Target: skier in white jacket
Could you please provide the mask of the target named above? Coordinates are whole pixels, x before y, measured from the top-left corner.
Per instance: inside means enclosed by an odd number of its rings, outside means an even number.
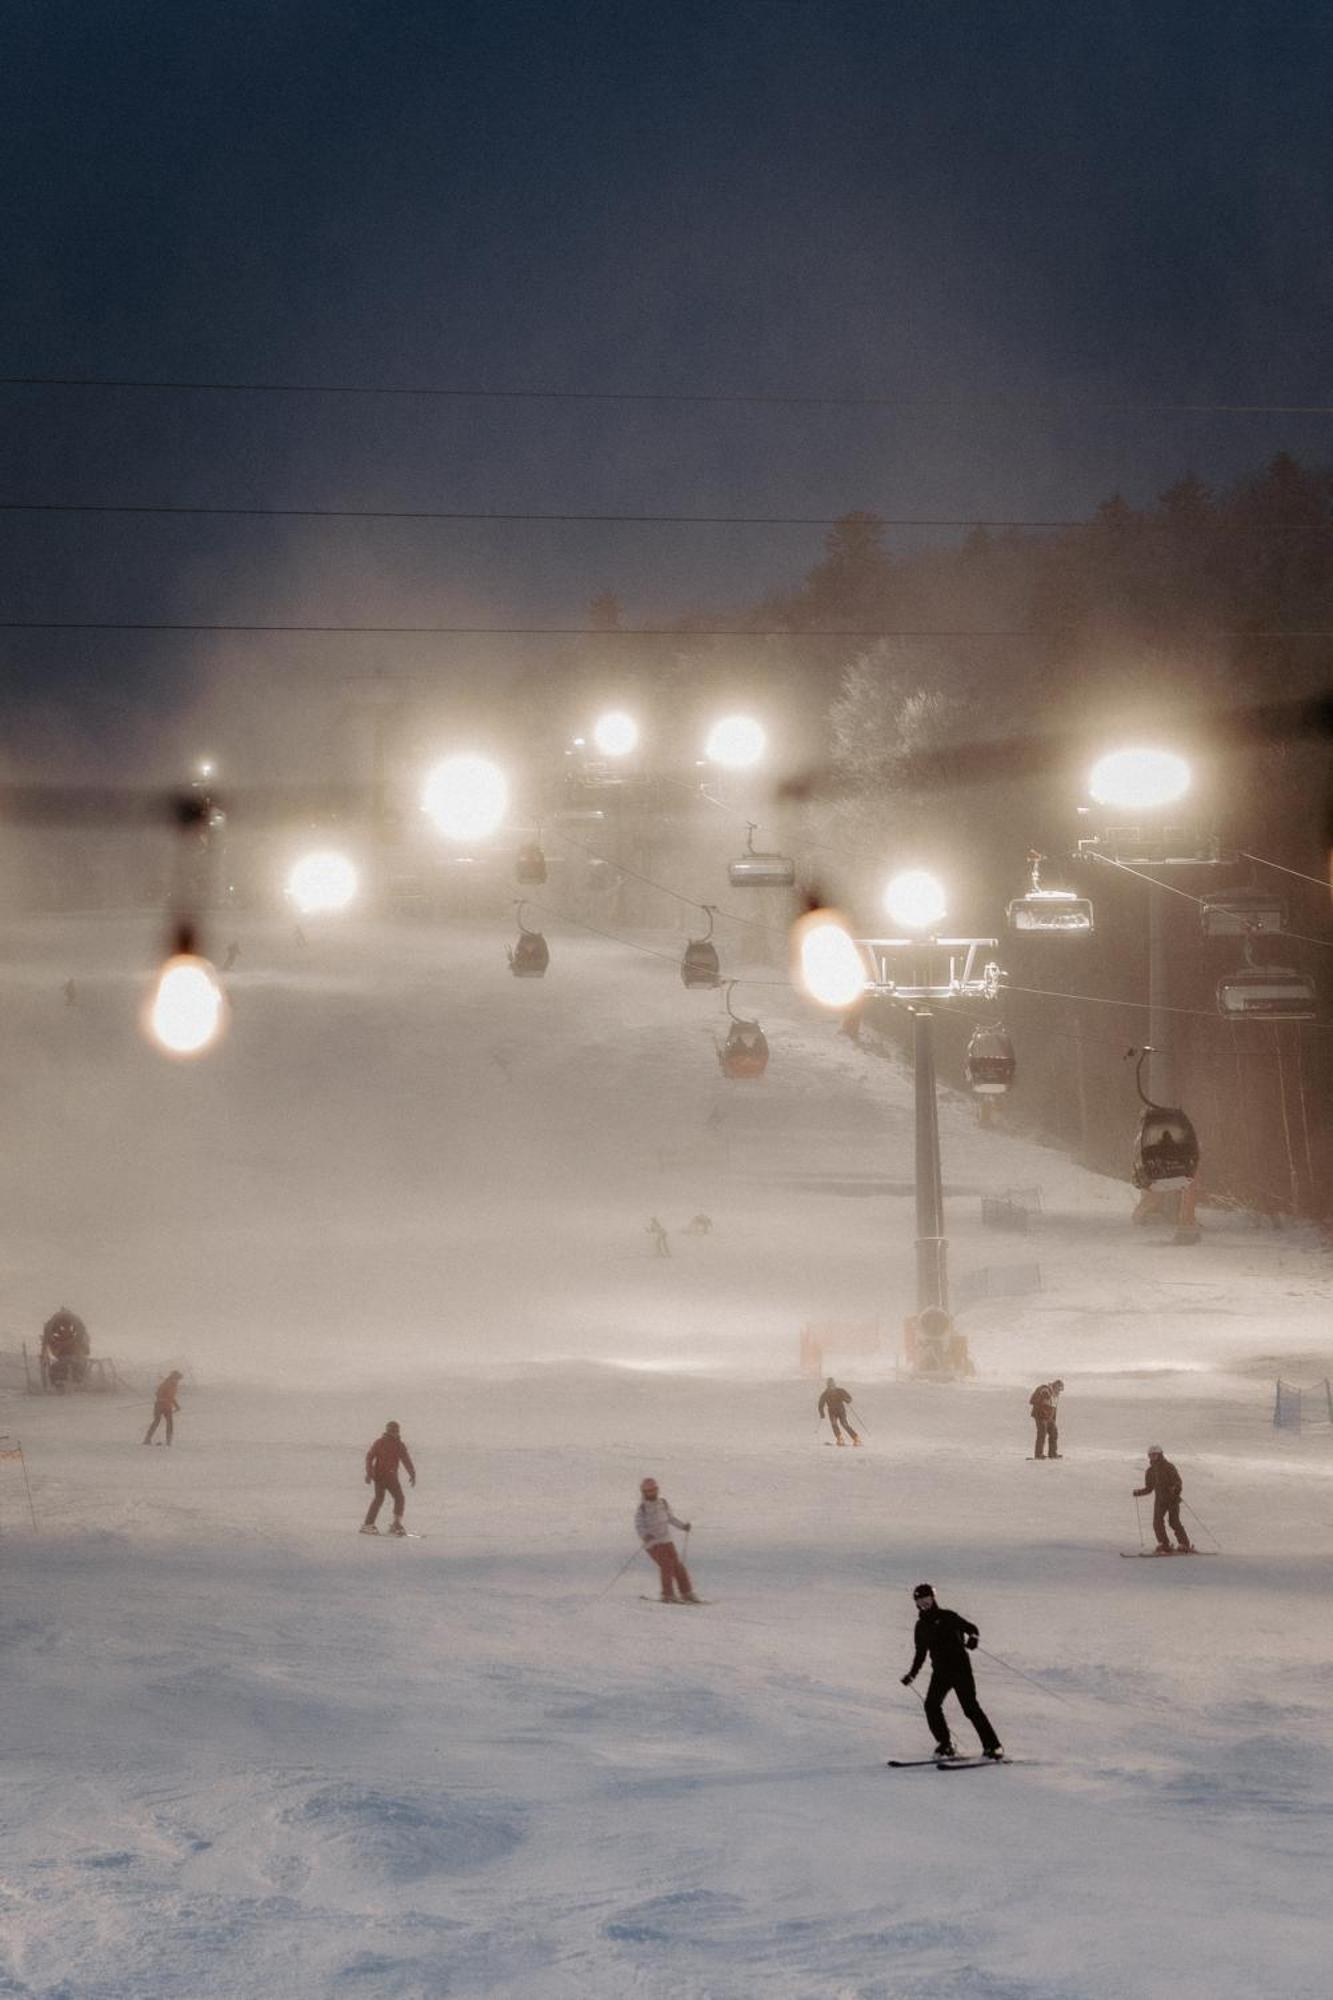
[[[635,1529],[646,1551],[660,1569],[661,1602],[698,1604],[689,1575],[672,1540],[670,1530],[676,1528],[688,1533],[691,1525],[674,1516],[665,1498],[661,1497],[656,1480],[648,1476],[640,1484],[641,1499],[635,1515]]]

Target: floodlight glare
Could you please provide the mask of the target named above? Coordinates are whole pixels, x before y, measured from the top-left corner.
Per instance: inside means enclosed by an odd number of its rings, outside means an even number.
[[[883,905],[890,918],[907,930],[932,930],[943,921],[947,910],[945,892],[938,879],[925,870],[907,870],[893,877],[884,891]]]
[[[796,978],[809,997],[820,1004],[840,1011],[849,1008],[865,993],[868,973],[860,952],[843,919],[835,912],[822,908],[809,913],[794,926],[793,937]]]
[[[1094,766],[1089,776],[1088,787],[1091,796],[1097,803],[1123,809],[1154,810],[1174,804],[1184,796],[1191,784],[1191,769],[1185,759],[1173,752],[1150,748],[1130,748],[1104,755]]]
[[[145,1010],[146,1032],[162,1051],[175,1057],[191,1057],[202,1053],[218,1039],[226,1025],[227,1003],[215,970],[207,960],[189,952],[171,956],[162,969]]]
[[[295,863],[287,878],[287,894],[303,914],[312,915],[342,911],[354,900],[358,886],[357,871],[347,856],[332,850],[310,852]]]
[[[501,825],[508,807],[508,786],[502,771],[487,759],[470,755],[454,755],[435,766],[426,778],[420,806],[445,838],[463,842],[485,839]]]
[[[751,717],[735,715],[720,719],[712,728],[705,744],[705,756],[709,762],[728,768],[741,769],[753,767],[763,756],[766,740],[762,726]]]
[[[596,723],[593,732],[595,744],[604,756],[621,757],[632,753],[639,741],[639,727],[632,717],[621,711],[610,711],[600,717]]]

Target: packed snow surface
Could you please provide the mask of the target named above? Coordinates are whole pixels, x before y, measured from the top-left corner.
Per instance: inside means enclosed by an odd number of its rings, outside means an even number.
[[[27,1397],[11,1360],[1,1424],[25,1455],[0,1459],[6,1809],[0,1827],[0,1993],[54,2000],[477,1996],[678,2000],[1311,2000],[1328,1992],[1327,1855],[1333,1784],[1329,1570],[1333,1429],[1273,1433],[1272,1381],[1328,1374],[1330,1261],[1317,1239],[1207,1212],[1197,1249],[1128,1226],[1130,1190],[976,1120],[975,1106],[946,1094],[941,1117],[954,1277],[1042,1286],[961,1311],[979,1373],[957,1388],[895,1377],[898,1326],[912,1302],[912,1081],[895,1061],[841,1039],[760,965],[737,999],[762,1019],[774,1053],[763,1080],[728,1084],[713,1057],[725,1023],[717,995],[684,992],[655,933],[642,953],[551,929],[548,978],[511,981],[495,929],[339,926],[301,946],[276,924],[241,929],[228,1045],[192,1067],[155,1058],[133,1029],[152,934],[127,919],[12,925],[0,940],[7,1176],[0,1314],[11,1353],[62,1302],[80,1313],[129,1386],[100,1396]],[[898,1685],[911,1657],[912,1585],[924,1579],[980,1626],[979,1691],[1017,1765],[944,1774],[884,1766],[930,1750],[918,1694]],[[862,1449],[832,1449],[796,1360],[801,1325],[881,1320],[881,1354],[826,1352],[864,1421]],[[1146,1443],[1160,1441],[1185,1476],[1186,1524],[1219,1557],[1130,1562]],[[629,1524],[645,1472],[693,1526],[687,1556],[706,1607],[662,1608]],[[359,1537],[364,1449],[396,1417],[419,1467],[404,1542]],[[1059,1373],[1063,1461],[1030,1463],[1029,1389]],[[981,1195],[1039,1188],[1042,1220],[1022,1237],[982,1228]],[[153,1381],[184,1369],[175,1445],[143,1448]]]

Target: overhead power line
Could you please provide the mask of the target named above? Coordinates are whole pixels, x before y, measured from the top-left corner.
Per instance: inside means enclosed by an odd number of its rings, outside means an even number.
[[[1062,623],[1033,628],[771,627],[616,627],[571,625],[487,626],[452,624],[400,625],[326,623],[80,620],[0,620],[0,630],[152,633],[315,634],[365,636],[554,637],[602,638],[619,644],[636,639],[806,639],[1015,640],[1036,641],[1089,633],[1086,623]],[[1167,626],[1160,629],[1176,643],[1198,643],[1221,640],[1324,641],[1333,639],[1333,628],[1200,628]]]
[[[1300,402],[1135,400],[1031,395],[958,395],[926,397],[815,392],[626,390],[591,390],[349,382],[194,380],[19,374],[0,376],[0,387],[76,390],[348,398],[429,399],[444,401],[735,407],[878,409],[946,413],[978,409],[1146,416],[1333,416],[1333,404]]]

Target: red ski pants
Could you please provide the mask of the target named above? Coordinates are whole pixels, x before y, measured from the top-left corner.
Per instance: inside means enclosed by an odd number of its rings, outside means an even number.
[[[650,1546],[647,1552],[659,1568],[662,1598],[668,1600],[675,1596],[678,1590],[681,1596],[693,1595],[692,1584],[687,1571],[673,1543],[667,1542]]]
[[[396,1472],[387,1479],[374,1481],[374,1495],[365,1519],[365,1525],[370,1526],[374,1525],[386,1495],[391,1497],[394,1503],[393,1514],[395,1521],[402,1521],[405,1505],[405,1499],[398,1476]]]

